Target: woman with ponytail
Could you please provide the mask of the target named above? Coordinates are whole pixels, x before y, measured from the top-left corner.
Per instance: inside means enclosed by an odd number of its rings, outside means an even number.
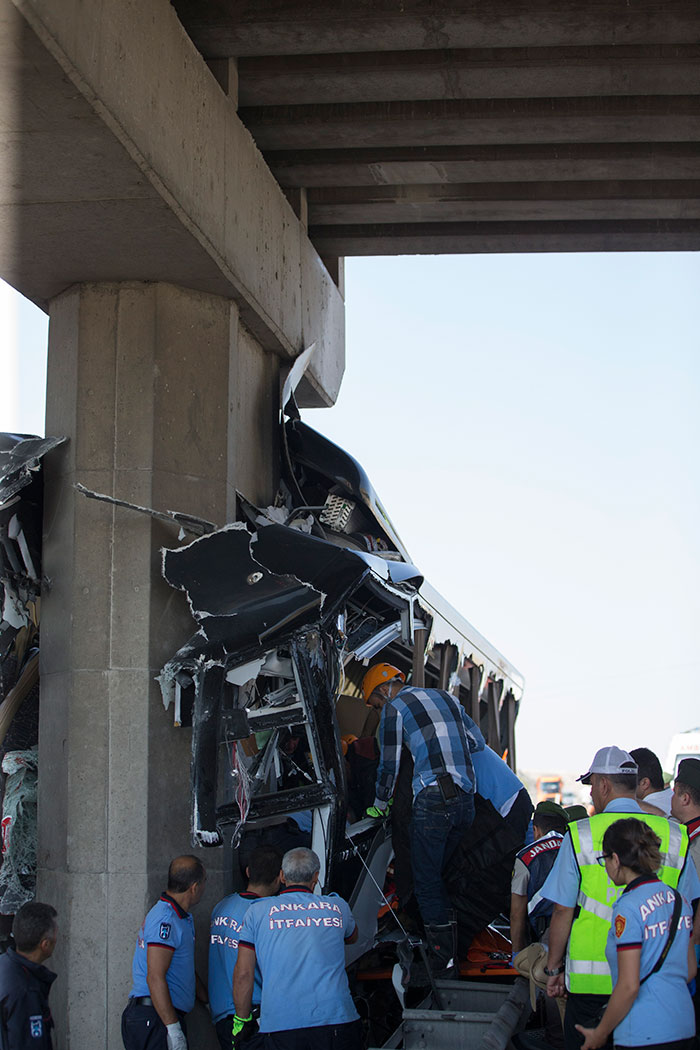
[[[603,853],[598,859],[615,885],[626,887],[613,908],[613,918],[606,948],[606,956],[613,977],[613,992],[596,1028],[576,1027],[583,1037],[582,1050],[592,1050],[609,1045],[608,1040],[614,1031],[614,1047],[653,1050],[690,1050],[695,1032],[694,1008],[687,984],[696,973],[695,948],[691,945],[692,911],[685,899],[658,879],[656,874],[661,866],[660,840],[642,819],[630,818],[617,821],[607,829],[602,842]]]

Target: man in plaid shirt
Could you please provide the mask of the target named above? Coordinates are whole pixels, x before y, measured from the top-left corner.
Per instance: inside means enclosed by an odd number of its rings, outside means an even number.
[[[380,757],[375,792],[375,803],[367,813],[378,817],[387,811],[399,770],[402,746],[406,746],[413,759],[413,804],[410,829],[411,853],[415,892],[436,974],[450,977],[456,970],[456,923],[452,920],[442,872],[474,817],[475,777],[470,753],[484,750],[485,742],[479,729],[453,695],[441,690],[405,686],[403,672],[389,664],[378,664],[366,673],[362,686],[366,702],[381,712],[379,729]]]

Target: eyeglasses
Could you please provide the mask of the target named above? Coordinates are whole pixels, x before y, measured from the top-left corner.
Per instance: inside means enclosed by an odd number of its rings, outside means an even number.
[[[596,856],[596,861],[599,865],[604,866],[606,859],[610,859],[612,856],[612,854],[604,854],[606,853]]]

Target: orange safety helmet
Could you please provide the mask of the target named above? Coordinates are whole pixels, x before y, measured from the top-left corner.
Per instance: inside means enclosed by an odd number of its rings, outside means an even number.
[[[380,663],[371,667],[366,673],[362,681],[361,687],[365,703],[367,703],[374,690],[383,683],[391,680],[396,677],[400,678],[403,683],[406,679],[405,675],[399,668],[387,663]]]

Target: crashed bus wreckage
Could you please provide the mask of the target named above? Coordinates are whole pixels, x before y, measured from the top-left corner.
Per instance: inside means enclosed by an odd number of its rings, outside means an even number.
[[[390,822],[362,819],[374,798],[379,714],[365,705],[359,686],[369,665],[386,660],[402,670],[411,684],[450,690],[480,726],[489,745],[515,767],[514,726],[523,689],[522,677],[487,641],[421,578],[359,463],[301,421],[291,398],[281,427],[282,465],[280,490],[273,506],[257,508],[239,493],[239,520],[163,554],[163,574],[170,585],[186,594],[198,631],[163,667],[159,679],[165,705],[172,709],[176,725],[192,727],[192,828],[195,844],[216,847],[231,839],[241,868],[252,847],[268,840],[285,849],[295,844],[309,844],[321,858],[321,891],[335,890],[350,902],[361,933],[358,942],[347,949],[348,965],[362,960],[361,971],[390,972],[398,957],[407,975],[413,951],[398,946],[404,935],[390,914],[411,895],[408,832],[411,802],[410,756],[404,757]],[[497,930],[484,931],[508,906],[513,857],[522,843],[488,801],[477,797],[477,815],[446,875],[457,917],[464,973],[509,973],[509,944]]]
[[[369,666],[386,660],[403,671],[409,684],[448,690],[458,698],[495,752],[515,768],[514,728],[524,683],[517,671],[464,619],[425,582],[406,551],[361,466],[352,457],[302,422],[288,386],[283,397],[281,482],[274,505],[257,508],[239,492],[237,521],[220,527],[188,515],[139,507],[77,486],[85,495],[179,524],[180,548],[162,550],[162,572],[169,585],[185,593],[198,629],[164,666],[158,677],[164,703],[178,727],[192,727],[192,838],[198,847],[232,847],[233,888],[241,888],[246,858],[254,847],[268,841],[283,849],[309,844],[321,858],[320,892],[336,891],[351,904],[360,934],[345,956],[358,1000],[365,1000],[372,1045],[400,1045],[385,1040],[408,1005],[452,1007],[450,1016],[486,1018],[491,1031],[498,1008],[510,1008],[519,1024],[528,998],[519,991],[513,1003],[510,944],[497,927],[508,906],[513,857],[522,843],[489,801],[476,795],[476,817],[444,875],[458,923],[461,976],[501,980],[491,1007],[463,1005],[472,984],[432,981],[420,937],[408,933],[396,913],[411,897],[408,827],[411,808],[411,759],[404,754],[389,821],[363,817],[374,798],[379,713],[365,705],[359,685]],[[39,549],[30,568],[9,543],[18,526],[2,516],[3,676],[16,633],[38,629]],[[42,454],[62,439],[28,447],[18,474],[30,480]],[[405,1010],[405,1046],[422,1045],[420,1010]]]
[[[2,864],[0,868],[0,946],[7,943],[14,912],[34,897],[36,880],[37,802],[37,755],[39,720],[39,620],[40,616],[43,491],[41,460],[46,453],[63,442],[63,438],[44,438],[14,434],[0,434],[0,769],[0,797],[2,804]]]

